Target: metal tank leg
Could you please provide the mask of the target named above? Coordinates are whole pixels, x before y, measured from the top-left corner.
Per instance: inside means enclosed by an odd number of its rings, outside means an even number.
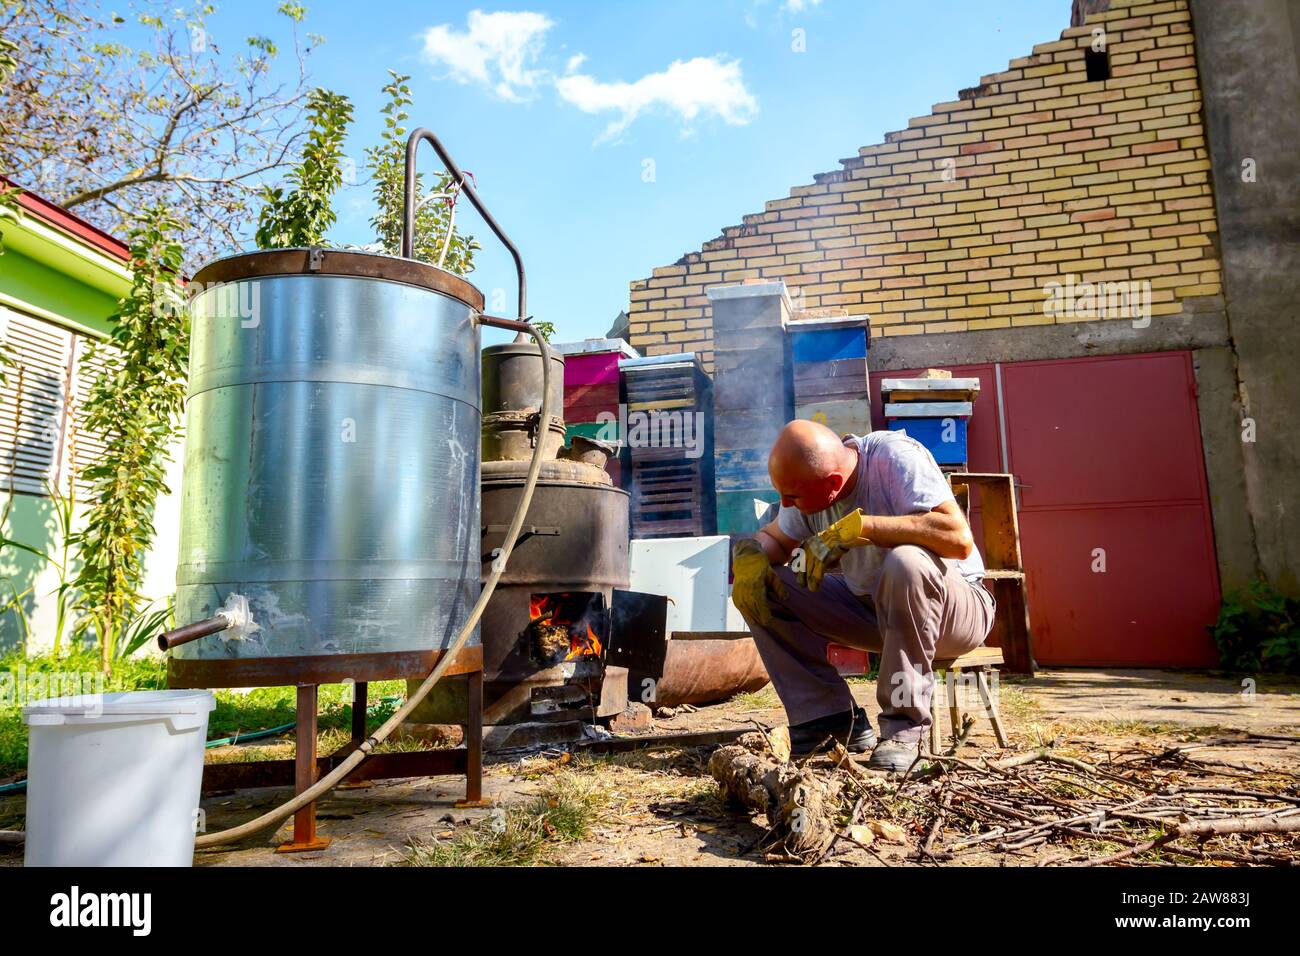
[[[366,740],[366,727],[368,703],[368,682],[361,681],[354,684],[354,696],[352,713],[351,732],[352,742],[358,746]]]
[[[491,801],[482,798],[482,751],[483,725],[482,721],[484,672],[480,669],[467,674],[467,719],[465,727],[466,763],[466,797],[457,803],[456,807],[481,807],[490,805]]]
[[[317,727],[318,687],[315,683],[297,686],[296,715],[297,724],[296,733],[295,793],[300,794],[312,786],[317,780]],[[317,836],[316,827],[316,807],[314,801],[297,812],[294,817],[292,840],[275,848],[278,853],[300,852],[323,849],[331,843],[330,838]]]
[[[353,698],[351,720],[351,738],[348,744],[332,755],[330,759],[341,759],[362,745],[367,737],[368,695],[368,682],[356,680],[353,684]],[[337,790],[351,790],[366,789],[370,787],[370,780],[344,780],[337,785]]]

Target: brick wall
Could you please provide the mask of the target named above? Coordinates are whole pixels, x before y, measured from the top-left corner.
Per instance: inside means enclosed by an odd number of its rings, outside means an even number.
[[[681,259],[631,284],[630,341],[645,354],[695,350],[712,366],[712,322],[705,289],[721,284],[781,278],[803,308],[829,307],[871,316],[873,335],[949,332],[1078,321],[1044,314],[1045,284],[1073,275],[1086,282],[1150,281],[1152,315],[1180,314],[1184,299],[1221,295],[1215,219],[1193,38],[1187,0],[1112,0],[1111,7],[1018,60],[898,131],[801,187]],[[1088,82],[1084,62],[1097,26],[1104,28],[1111,76],[1106,81]]]

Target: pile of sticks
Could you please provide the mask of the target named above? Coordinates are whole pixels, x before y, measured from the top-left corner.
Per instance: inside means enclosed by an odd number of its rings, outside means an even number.
[[[856,835],[882,824],[907,835],[911,863],[936,864],[1003,853],[1037,865],[1168,865],[1193,863],[1288,866],[1300,864],[1300,775],[1280,770],[1269,771],[1194,755],[1205,745],[1147,749],[1136,745],[1105,751],[1072,747],[1075,757],[1050,744],[1000,759],[966,759],[950,754],[928,757],[929,766],[892,778],[863,770],[839,747],[832,756],[786,767],[779,776],[783,782],[797,774],[805,792],[814,786],[820,795],[819,838],[811,841],[806,814],[784,819],[778,799],[764,803],[769,825],[763,841],[769,858],[818,863],[854,845],[876,853]],[[726,788],[715,753],[714,774]]]
[[[1216,761],[1194,760],[1183,747],[1148,751],[1134,746],[1092,762],[1055,753],[1053,748],[1045,747],[998,761],[970,761],[953,756],[935,758],[936,773],[930,781],[904,781],[898,795],[908,795],[909,787],[936,809],[917,855],[939,862],[978,847],[1011,854],[1049,843],[1067,845],[1067,852],[1039,861],[1041,865],[1096,865],[1198,860],[1258,865],[1291,865],[1300,860],[1296,839],[1271,841],[1254,838],[1267,834],[1300,833],[1300,795],[1293,780],[1276,790],[1224,785],[1223,778],[1251,778],[1249,771]],[[1117,845],[1122,849],[1098,854],[1097,849]]]

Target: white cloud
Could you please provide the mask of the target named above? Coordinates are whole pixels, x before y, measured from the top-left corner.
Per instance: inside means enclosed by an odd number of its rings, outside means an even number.
[[[504,99],[520,101],[545,77],[545,71],[534,68],[543,49],[545,33],[555,24],[543,14],[525,11],[484,13],[476,10],[469,12],[466,31],[460,32],[446,24],[429,28],[425,33],[423,55],[430,62],[447,68],[451,77],[459,83],[476,83],[487,86]]]
[[[546,14],[527,11],[473,12],[469,13],[464,31],[446,23],[428,28],[423,34],[423,59],[446,70],[447,76],[459,83],[482,85],[506,100],[522,101],[543,85],[554,85],[562,100],[590,114],[617,113],[596,142],[618,138],[639,115],[657,107],[679,116],[689,133],[690,124],[700,116],[716,116],[731,125],[744,125],[758,112],[757,102],[745,85],[739,62],[715,56],[676,61],[660,72],[649,73],[632,82],[604,82],[580,71],[588,58],[580,52],[567,57],[563,75],[557,76],[542,64],[548,33],[555,24]],[[814,4],[821,0],[785,0],[789,3]]]
[[[563,99],[587,113],[615,112],[619,114],[598,138],[598,142],[616,138],[642,113],[657,106],[667,108],[688,124],[701,115],[714,115],[731,125],[745,125],[758,112],[757,102],[745,85],[739,61],[724,61],[716,57],[697,57],[687,61],[675,61],[663,71],[648,74],[633,82],[602,82],[587,74],[571,73],[556,80],[557,91]]]
[[[821,0],[786,0],[784,5],[787,10],[793,13],[799,13],[816,6],[820,5]]]

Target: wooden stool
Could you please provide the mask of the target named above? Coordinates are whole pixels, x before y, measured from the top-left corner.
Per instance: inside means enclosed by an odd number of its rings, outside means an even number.
[[[957,699],[954,675],[965,672],[974,673],[979,693],[999,746],[1005,748],[1008,744],[986,675],[987,670],[995,669],[1004,662],[1002,649],[995,647],[980,647],[954,658],[938,658],[933,661],[933,671],[945,671],[950,717],[954,741],[960,733],[963,719],[963,714]],[[940,745],[939,720],[936,684],[931,703],[931,721],[929,735],[930,752],[937,755]]]

